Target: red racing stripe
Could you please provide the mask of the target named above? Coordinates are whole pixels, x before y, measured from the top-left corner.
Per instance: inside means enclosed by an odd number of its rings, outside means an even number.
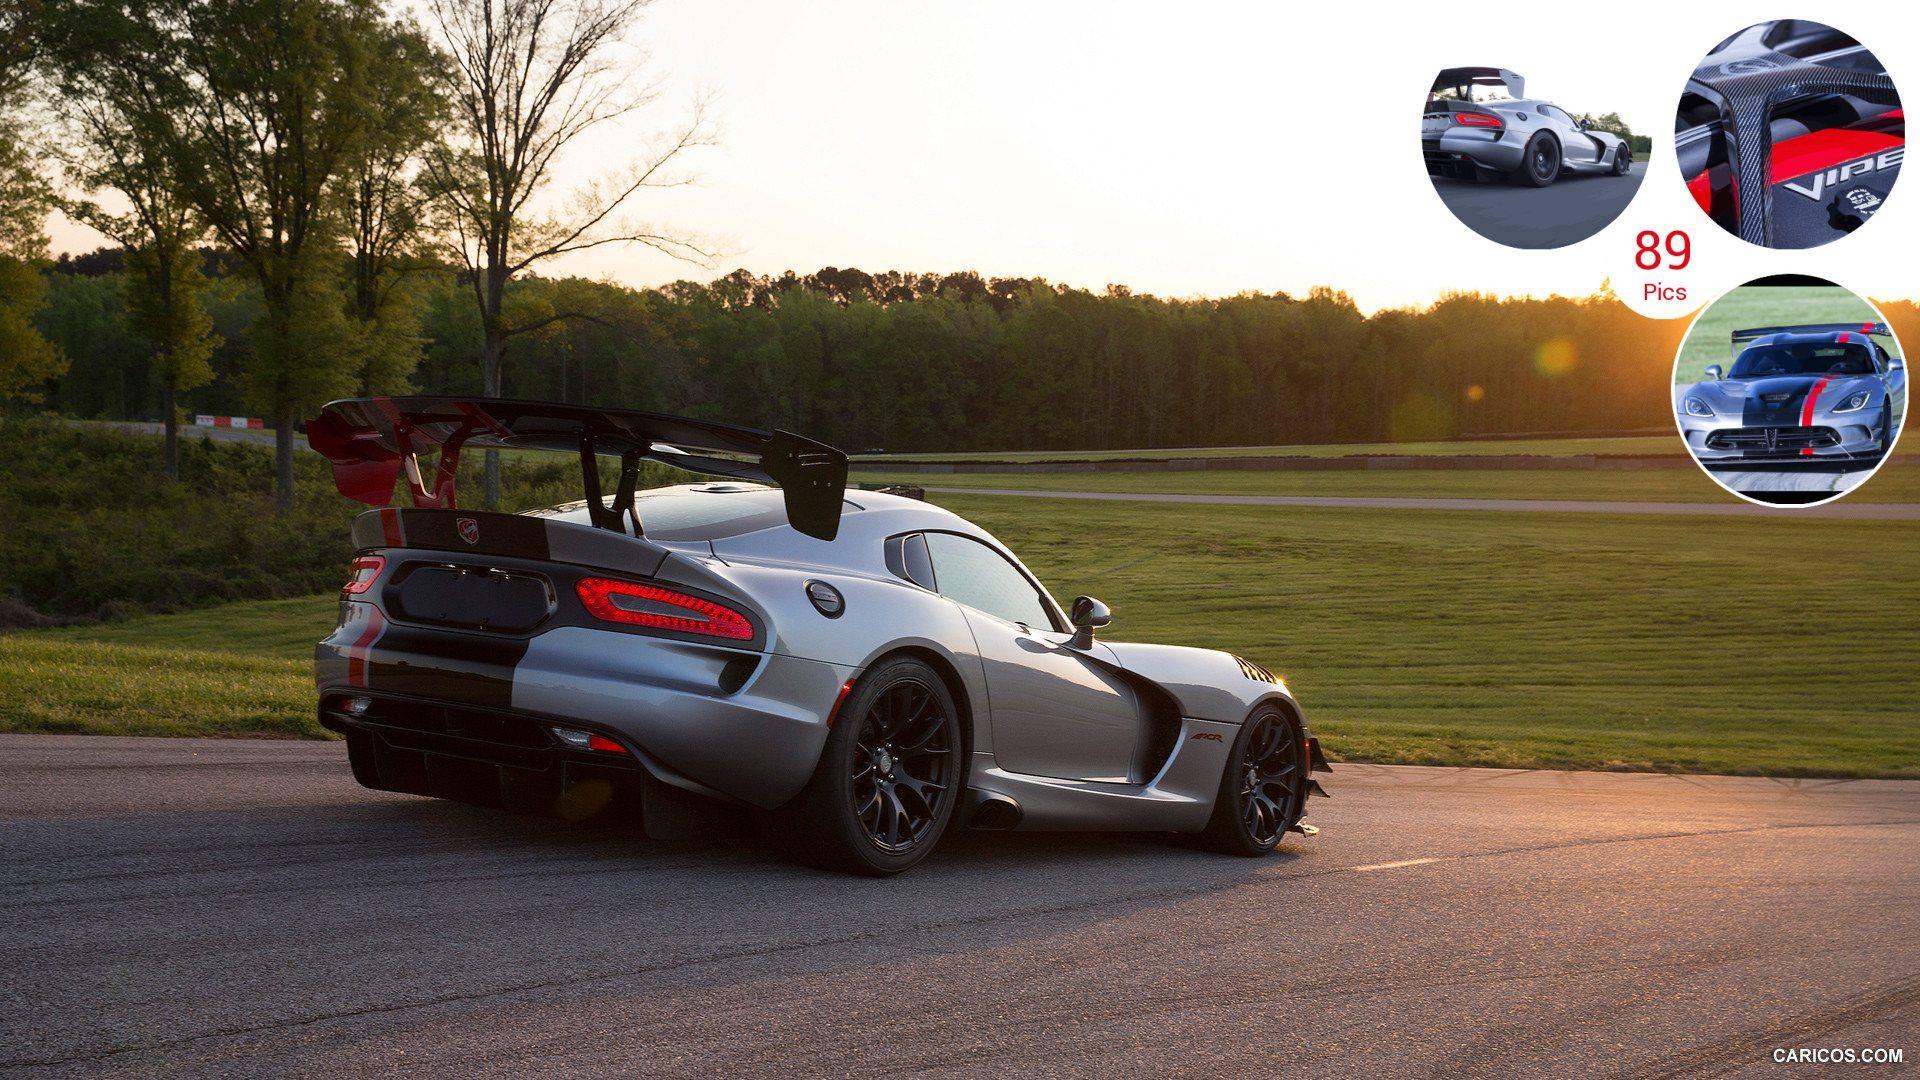
[[[404,547],[404,531],[397,508],[387,507],[378,511],[384,545],[390,547]]]
[[[1818,397],[1831,380],[1822,378],[1815,382],[1810,389],[1804,402],[1800,420],[1800,427],[1811,427]],[[1814,452],[1811,447],[1802,447],[1800,456],[1813,456]]]
[[[348,648],[348,685],[365,688],[369,686],[370,663],[369,658],[372,645],[376,643],[384,630],[384,619],[377,607],[370,605],[364,605],[367,609],[367,623],[353,645]]]

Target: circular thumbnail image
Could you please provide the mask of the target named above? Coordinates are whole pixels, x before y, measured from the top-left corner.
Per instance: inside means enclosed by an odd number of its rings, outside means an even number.
[[[1695,319],[1675,359],[1673,401],[1679,431],[1695,461],[1722,487],[1749,500],[1767,505],[1815,505],[1836,499],[1864,483],[1882,464],[1899,436],[1905,416],[1907,375],[1903,352],[1881,312],[1857,294],[1823,279],[1794,275],[1759,279],[1721,296]]]
[[[1427,93],[1420,132],[1427,171],[1440,198],[1458,219],[1482,236],[1513,248],[1554,249],[1585,240],[1610,224],[1629,204],[1644,174],[1652,137],[1634,134],[1606,98],[1607,87],[1555,86],[1549,76],[1536,88],[1553,92],[1555,100],[1530,95],[1527,80],[1513,70],[1493,67],[1450,67],[1439,71]]]
[[[1693,73],[1679,102],[1675,135],[1675,158],[1693,199],[1717,224],[1746,241],[1771,248],[1808,248],[1828,243],[1862,227],[1882,209],[1897,178],[1904,153],[1904,119],[1898,93],[1883,64],[1859,41],[1835,28],[1808,20],[1780,20],[1750,26],[1715,46]]]

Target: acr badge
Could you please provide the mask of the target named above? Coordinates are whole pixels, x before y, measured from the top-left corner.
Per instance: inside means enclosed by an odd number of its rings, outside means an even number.
[[[478,544],[479,529],[477,520],[463,517],[456,520],[456,526],[458,534],[462,540],[470,545]]]

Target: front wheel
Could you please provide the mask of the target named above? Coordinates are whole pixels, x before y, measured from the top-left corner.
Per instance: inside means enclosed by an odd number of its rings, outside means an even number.
[[[910,868],[930,854],[951,822],[964,781],[964,743],[957,707],[942,678],[924,662],[909,657],[887,662],[864,675],[835,718],[819,763],[806,788],[777,814],[796,857],[821,868],[884,877]]]
[[[1255,713],[1244,725],[1231,750],[1211,817],[1201,836],[1205,845],[1227,853],[1258,857],[1274,849],[1283,835],[1299,821],[1304,811],[1309,764],[1306,737],[1298,721],[1277,707],[1267,707]]]

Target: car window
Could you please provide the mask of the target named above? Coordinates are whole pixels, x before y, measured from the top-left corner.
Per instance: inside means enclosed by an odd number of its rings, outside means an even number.
[[[1744,351],[1734,365],[1730,378],[1743,379],[1782,376],[1838,375],[1865,375],[1874,373],[1874,366],[1866,349],[1861,345],[1850,343],[1801,343],[1754,346]]]
[[[1039,592],[1018,568],[995,550],[974,539],[950,533],[926,533],[925,539],[931,558],[939,592],[960,603],[1005,620],[1041,629],[1053,629],[1053,622]]]

